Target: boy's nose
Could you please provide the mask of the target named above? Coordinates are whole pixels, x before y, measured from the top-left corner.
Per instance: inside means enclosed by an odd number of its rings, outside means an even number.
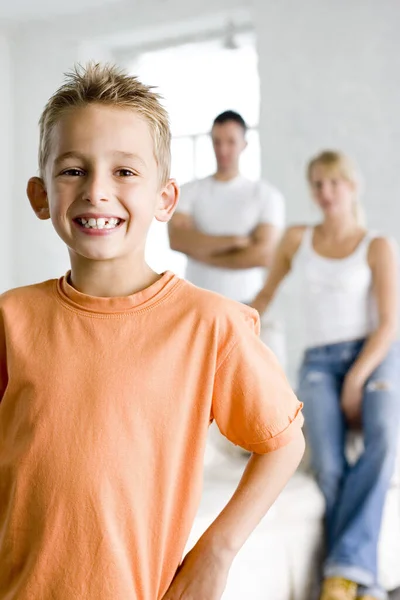
[[[85,187],[83,191],[82,199],[88,202],[93,205],[109,201],[109,193],[108,193],[104,182],[98,177],[94,177],[92,178],[88,178]]]

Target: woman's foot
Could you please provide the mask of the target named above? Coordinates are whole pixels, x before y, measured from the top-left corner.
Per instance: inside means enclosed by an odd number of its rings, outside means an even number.
[[[339,577],[332,577],[324,580],[321,593],[320,600],[356,600],[357,594],[358,584],[349,580]]]

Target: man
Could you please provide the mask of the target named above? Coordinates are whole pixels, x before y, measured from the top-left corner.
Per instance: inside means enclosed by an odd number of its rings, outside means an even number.
[[[285,217],[284,199],[280,192],[266,182],[249,180],[240,174],[239,165],[240,156],[247,146],[245,120],[235,111],[226,111],[218,116],[213,123],[211,134],[217,165],[217,173],[204,179],[191,182],[183,186],[178,209],[169,225],[170,244],[172,249],[186,254],[188,258],[186,278],[197,286],[211,290],[243,303],[250,303],[262,287],[266,275],[265,271],[270,265],[284,225]],[[262,322],[262,339],[271,347],[282,363],[284,357],[284,346],[283,335],[277,323],[267,315]]]

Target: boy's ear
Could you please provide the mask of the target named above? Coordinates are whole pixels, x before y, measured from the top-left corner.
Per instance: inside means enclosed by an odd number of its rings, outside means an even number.
[[[46,188],[44,182],[41,178],[37,177],[33,177],[29,179],[27,186],[27,194],[31,205],[37,217],[42,220],[46,220],[50,218],[50,214],[48,204],[48,200]]]
[[[179,187],[174,179],[169,179],[168,181],[162,189],[159,198],[159,202],[156,208],[155,215],[156,220],[163,222],[168,222],[171,218],[174,212],[178,202],[179,196]]]

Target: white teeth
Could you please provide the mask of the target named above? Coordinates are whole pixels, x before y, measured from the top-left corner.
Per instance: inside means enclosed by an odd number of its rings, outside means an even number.
[[[86,228],[101,229],[112,229],[116,227],[120,223],[120,219],[112,217],[108,218],[101,217],[96,219],[97,218],[90,217],[89,219],[83,218],[78,218],[77,220],[80,224]]]

